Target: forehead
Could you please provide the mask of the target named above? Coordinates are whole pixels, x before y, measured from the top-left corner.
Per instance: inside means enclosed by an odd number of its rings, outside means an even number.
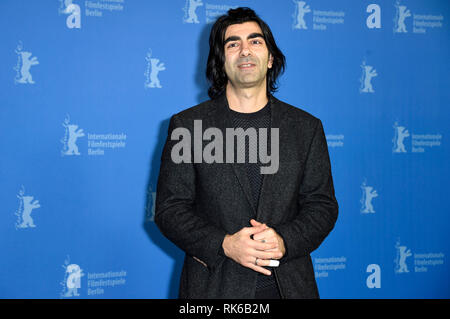
[[[238,36],[244,39],[248,35],[254,33],[259,33],[263,34],[261,29],[257,23],[253,21],[249,21],[239,24],[234,24],[227,27],[225,34],[225,39],[226,39],[231,36]]]

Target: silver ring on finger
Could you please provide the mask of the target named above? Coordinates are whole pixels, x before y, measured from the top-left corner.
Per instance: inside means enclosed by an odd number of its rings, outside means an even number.
[[[256,257],[255,261],[255,265],[258,266],[257,261],[258,261],[258,257]]]

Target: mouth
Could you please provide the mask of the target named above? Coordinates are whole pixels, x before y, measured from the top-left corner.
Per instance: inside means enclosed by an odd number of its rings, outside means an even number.
[[[255,64],[251,63],[241,63],[243,64],[239,64],[238,67],[240,69],[244,69],[242,70],[249,69],[250,69],[256,66]]]

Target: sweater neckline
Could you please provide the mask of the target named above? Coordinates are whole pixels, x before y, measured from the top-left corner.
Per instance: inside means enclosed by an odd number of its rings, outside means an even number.
[[[240,112],[233,110],[229,107],[228,100],[227,103],[227,107],[230,113],[233,117],[236,117],[244,119],[254,119],[262,117],[270,114],[270,99],[265,106],[259,110],[255,112],[247,113]]]

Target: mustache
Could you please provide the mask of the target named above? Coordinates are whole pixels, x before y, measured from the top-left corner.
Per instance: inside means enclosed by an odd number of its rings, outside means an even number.
[[[250,63],[252,63],[256,65],[258,64],[258,61],[256,59],[248,57],[241,59],[239,59],[236,63],[237,66],[241,64]]]

